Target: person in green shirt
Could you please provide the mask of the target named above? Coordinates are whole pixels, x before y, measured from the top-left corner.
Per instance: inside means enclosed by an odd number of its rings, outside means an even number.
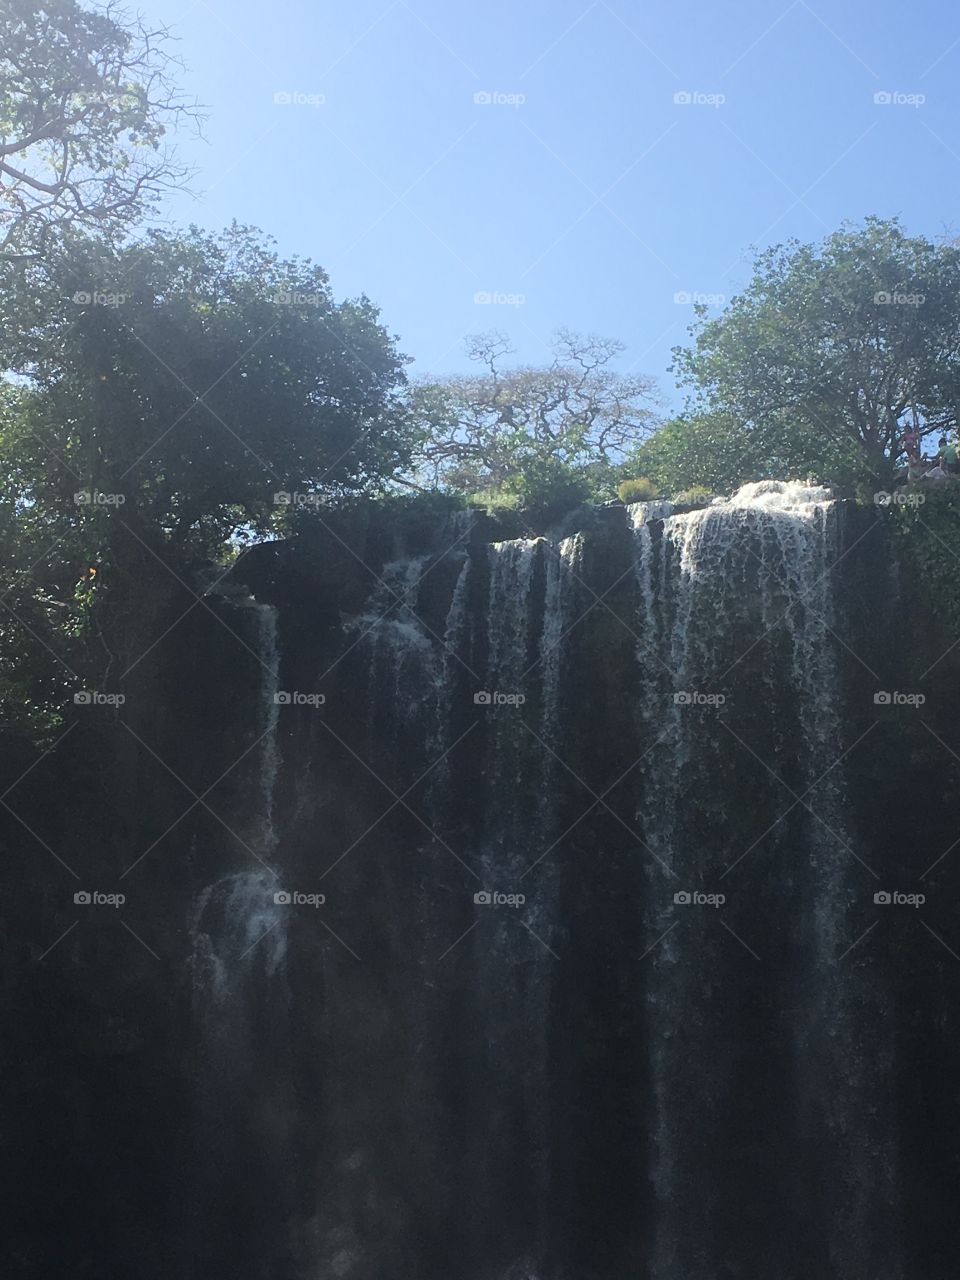
[[[943,469],[950,474],[956,474],[958,470],[958,449],[956,441],[948,441],[947,437],[940,437],[938,453]]]

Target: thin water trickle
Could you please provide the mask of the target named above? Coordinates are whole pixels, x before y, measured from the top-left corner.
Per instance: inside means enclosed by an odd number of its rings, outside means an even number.
[[[258,972],[268,981],[282,970],[287,954],[287,924],[289,912],[283,901],[276,877],[266,869],[231,874],[208,886],[197,899],[192,932],[195,987],[202,999],[222,1005],[232,1001],[248,999],[251,993],[247,982]]]
[[[277,608],[249,598],[239,603],[248,617],[252,615],[257,658],[259,663],[258,718],[259,749],[256,753],[259,801],[255,824],[257,847],[250,852],[262,860],[260,867],[227,875],[207,886],[197,898],[192,925],[192,957],[195,990],[201,998],[220,1005],[250,995],[245,985],[253,972],[260,970],[269,979],[282,968],[287,947],[286,918],[283,905],[274,900],[280,884],[270,864],[277,851],[279,840],[275,824],[275,796],[280,765],[278,737],[280,706],[280,652]]]
[[[366,656],[367,708],[364,718],[368,732],[368,752],[379,754],[378,767],[385,779],[397,786],[413,780],[408,771],[410,748],[407,741],[414,736],[427,746],[430,753],[438,740],[436,706],[443,679],[441,645],[418,611],[422,581],[434,564],[431,556],[421,555],[388,562],[381,571],[379,582],[363,612],[346,622],[345,635]]]
[[[571,632],[577,621],[575,614],[578,582],[582,579],[584,542],[582,533],[564,539],[547,553],[543,620],[538,659],[541,685],[541,708],[539,734],[543,741],[539,827],[541,836],[547,835],[556,806],[552,791],[562,759],[561,724],[562,694]]]
[[[278,841],[274,821],[274,803],[279,764],[278,730],[280,707],[279,696],[279,679],[280,657],[278,643],[278,613],[273,606],[261,603],[255,605],[257,619],[261,673],[260,696],[260,731],[261,735],[260,772],[262,807],[261,813],[262,855],[268,860],[275,851]]]
[[[529,623],[530,595],[537,558],[541,551],[542,539],[519,539],[490,544],[489,550],[489,568],[490,576],[488,622],[489,666],[490,679],[500,691],[523,692],[519,687],[528,665],[527,656],[530,644]]]

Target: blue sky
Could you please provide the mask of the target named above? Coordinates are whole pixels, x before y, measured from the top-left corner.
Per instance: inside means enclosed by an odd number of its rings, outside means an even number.
[[[676,294],[732,295],[746,280],[750,246],[821,237],[847,219],[898,214],[913,233],[960,233],[956,180],[960,171],[960,9],[943,3],[764,2],[524,0],[351,0],[350,5],[302,0],[144,0],[145,16],[171,24],[188,69],[182,83],[211,109],[204,143],[185,141],[181,152],[200,169],[194,183],[200,200],[177,195],[166,206],[171,217],[216,229],[234,218],[269,230],[283,252],[309,256],[327,268],[338,297],[367,292],[421,375],[464,368],[463,335],[497,327],[507,332],[524,362],[547,359],[551,332],[560,325],[620,338],[628,347],[619,366],[658,377],[667,405],[679,399],[667,370],[672,345],[684,341],[692,312]]]

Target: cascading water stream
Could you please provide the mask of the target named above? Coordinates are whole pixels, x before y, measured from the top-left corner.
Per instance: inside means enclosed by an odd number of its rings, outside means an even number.
[[[880,1051],[867,1060],[860,1040],[864,1017],[881,1014],[859,971],[837,963],[851,942],[850,903],[872,886],[856,863],[841,752],[842,617],[830,572],[842,549],[838,505],[824,488],[765,482],[693,511],[658,502],[592,511],[574,536],[448,545],[474,525],[442,526],[433,551],[389,560],[365,605],[352,601],[322,668],[338,663],[345,711],[315,777],[335,834],[337,900],[370,908],[363,966],[320,975],[332,1041],[316,1094],[340,1105],[317,1144],[333,1144],[314,1271],[367,1280],[380,1263],[362,1247],[373,1216],[387,1214],[391,1240],[406,1241],[405,1278],[445,1274],[463,1256],[465,1279],[716,1280],[754,1274],[795,1280],[782,1241],[803,1242],[806,1271],[853,1280],[911,1280],[899,1265],[896,1228],[875,1207],[895,1200],[896,1152],[867,1100],[883,1095],[891,1065]],[[267,870],[230,873],[203,891],[194,920],[195,963],[206,1031],[242,1096],[266,1025],[288,1049],[283,1011],[295,973],[285,911]],[[274,795],[300,761],[277,741],[280,655],[275,611],[258,605],[253,620],[261,666],[257,800],[262,856],[279,855]],[[619,1193],[602,1264],[563,1250],[598,1230],[588,1219]],[[403,1116],[380,1135],[384,1103],[363,1093],[378,1080]],[[363,1200],[361,1208],[337,1187],[355,1153]],[[299,848],[332,862],[326,842],[307,832]],[[696,897],[724,896],[721,906],[697,905]],[[369,771],[335,744],[348,741]],[[420,1264],[434,1246],[444,1265]]]
[[[281,884],[271,864],[279,843],[274,818],[275,793],[280,763],[278,731],[280,713],[278,615],[274,606],[246,599],[241,607],[253,617],[253,636],[259,669],[257,770],[259,801],[254,823],[255,843],[246,853],[260,865],[228,875],[208,886],[198,898],[193,923],[193,958],[195,989],[202,998],[222,1007],[234,1001],[238,1009],[247,994],[245,984],[257,970],[270,980],[281,969],[287,952],[286,915],[274,896]]]
[[[243,861],[242,869],[230,872],[207,885],[196,898],[190,923],[192,995],[196,1032],[197,1063],[194,1080],[195,1127],[203,1154],[189,1192],[191,1210],[214,1222],[223,1209],[222,1182],[240,1162],[252,1185],[276,1185],[282,1164],[273,1144],[258,1127],[258,1107],[265,1113],[285,1095],[286,1055],[277,1059],[277,1049],[289,1042],[287,966],[290,916],[275,865],[280,848],[275,819],[275,797],[281,760],[278,739],[280,703],[278,613],[273,606],[248,599],[237,602],[251,638],[250,648],[257,658],[256,747],[252,754],[254,814],[231,817],[237,833],[230,850]],[[190,1276],[208,1273],[203,1257],[190,1259]]]
[[[576,587],[583,574],[583,535],[577,534],[563,540],[547,553],[543,625],[540,650],[541,678],[541,736],[550,748],[557,750],[561,698],[564,670],[565,642],[576,619],[570,615],[576,599]],[[548,784],[554,770],[550,766],[545,773],[544,784]]]
[[[278,619],[277,610],[271,605],[257,603],[255,607],[258,625],[259,653],[261,668],[261,758],[262,833],[263,855],[268,861],[276,849],[277,837],[274,822],[274,796],[279,766],[278,729],[280,708],[279,695],[279,676]]]
[[[489,553],[489,600],[487,618],[488,665],[486,693],[493,699],[488,720],[491,742],[490,783],[490,821],[487,827],[488,847],[485,854],[484,875],[516,874],[531,835],[523,819],[523,806],[517,783],[527,775],[522,762],[529,758],[531,738],[524,728],[522,708],[529,696],[528,675],[532,662],[531,591],[543,551],[540,539],[521,539],[490,544]],[[521,703],[501,701],[520,698]]]
[[[405,776],[404,765],[408,757],[407,740],[419,737],[433,749],[440,740],[435,712],[438,689],[443,681],[437,641],[417,613],[420,585],[430,568],[431,557],[423,555],[391,561],[382,568],[381,579],[365,611],[347,624],[346,634],[367,653],[368,725],[375,734],[382,768],[388,770],[388,779],[398,784]],[[392,742],[395,758],[391,765],[383,749]],[[391,736],[386,741],[382,740],[385,732]]]
[[[751,876],[769,855],[765,839],[787,860],[778,896],[807,907],[813,935],[805,939],[807,1012],[795,1025],[794,1063],[815,1063],[813,1071],[796,1070],[797,1108],[809,1127],[795,1134],[796,1150],[833,1142],[838,1163],[843,1161],[842,1119],[865,1080],[855,1041],[854,1005],[865,1001],[853,978],[835,973],[835,960],[849,942],[843,927],[857,869],[850,855],[842,808],[837,663],[830,570],[840,551],[835,505],[825,489],[771,482],[747,486],[725,502],[664,519],[657,538],[644,518],[633,520],[637,565],[641,721],[665,736],[646,762],[640,808],[645,840],[674,873],[672,879],[651,863],[648,926],[655,945],[648,988],[655,1102],[654,1175],[657,1197],[657,1227],[651,1275],[657,1280],[712,1280],[724,1227],[711,1223],[711,1197],[705,1197],[698,1229],[688,1221],[691,1192],[713,1160],[702,1093],[732,1098],[741,1087],[736,1045],[728,1045],[715,977],[726,969],[722,946],[740,947],[748,960],[751,917]],[[865,1191],[851,1196],[843,1182],[828,1188],[796,1188],[797,1194],[834,1197],[836,1228],[824,1245],[835,1274],[851,1275],[865,1235],[875,1234]],[[738,778],[741,768],[779,789],[773,822],[760,824],[752,842],[740,815],[729,810],[718,777]],[[664,909],[673,893],[724,893],[735,912],[717,915],[727,937],[687,903]],[[683,1047],[691,1035],[716,1046],[707,1077],[690,1065]],[[891,1243],[882,1275],[899,1277]],[[795,829],[788,835],[781,823],[781,811],[794,812]],[[883,1151],[887,1145],[875,1126],[866,1143]],[[744,669],[757,667],[760,656],[765,678],[748,680]],[[754,899],[763,901],[771,890],[758,884]],[[811,871],[795,861],[802,849]]]

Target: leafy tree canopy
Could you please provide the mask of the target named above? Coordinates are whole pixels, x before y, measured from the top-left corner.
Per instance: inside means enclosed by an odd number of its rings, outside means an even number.
[[[812,476],[820,483],[856,483],[864,473],[863,457],[859,447],[842,435],[827,436],[821,431],[799,430],[788,415],[771,417],[758,424],[742,422],[731,414],[717,411],[677,417],[668,421],[630,456],[621,472],[626,476],[646,475],[655,481],[660,491],[672,495],[691,486],[703,486],[715,493],[730,493],[744,483],[768,478]]]
[[[674,369],[696,394],[699,413],[720,416],[721,453],[732,440],[725,430],[730,421],[739,425],[748,459],[756,442],[763,456],[775,444],[771,464],[800,457],[808,467],[833,463],[838,455],[865,477],[885,478],[901,451],[901,430],[916,418],[922,437],[956,427],[960,380],[960,249],[905,234],[899,222],[870,218],[860,227],[845,227],[815,246],[793,242],[767,250],[757,257],[752,281],[719,318],[708,319],[701,309],[692,347],[676,349]],[[705,444],[707,427],[691,428]],[[684,482],[709,481],[705,476],[690,475]]]
[[[169,55],[167,31],[149,27],[112,4],[94,12],[73,0],[5,0],[0,9],[0,254],[15,259],[44,252],[51,230],[66,226],[109,227],[134,219],[163,189],[180,184],[186,175],[164,140],[168,129],[186,115],[198,119],[197,110],[185,102],[172,82],[176,61]]]
[[[325,272],[308,261],[280,259],[261,235],[238,225],[218,237],[194,229],[179,235],[149,234],[144,240],[118,246],[108,239],[69,234],[34,264],[0,267],[0,361],[27,389],[7,430],[7,452],[16,454],[25,500],[50,513],[52,521],[87,524],[107,516],[123,520],[142,537],[167,543],[175,552],[212,550],[243,525],[266,531],[278,517],[277,493],[317,496],[375,486],[407,461],[406,430],[398,399],[404,364],[370,300],[334,301]]]
[[[511,349],[504,335],[494,332],[468,339],[468,353],[483,371],[416,385],[411,396],[411,414],[421,430],[416,459],[418,478],[427,483],[471,494],[521,491],[540,477],[543,483],[565,485],[573,472],[588,477],[612,467],[652,428],[653,383],[648,377],[619,374],[609,365],[624,348],[620,342],[560,330],[555,339],[553,360],[545,367],[505,367]]]

